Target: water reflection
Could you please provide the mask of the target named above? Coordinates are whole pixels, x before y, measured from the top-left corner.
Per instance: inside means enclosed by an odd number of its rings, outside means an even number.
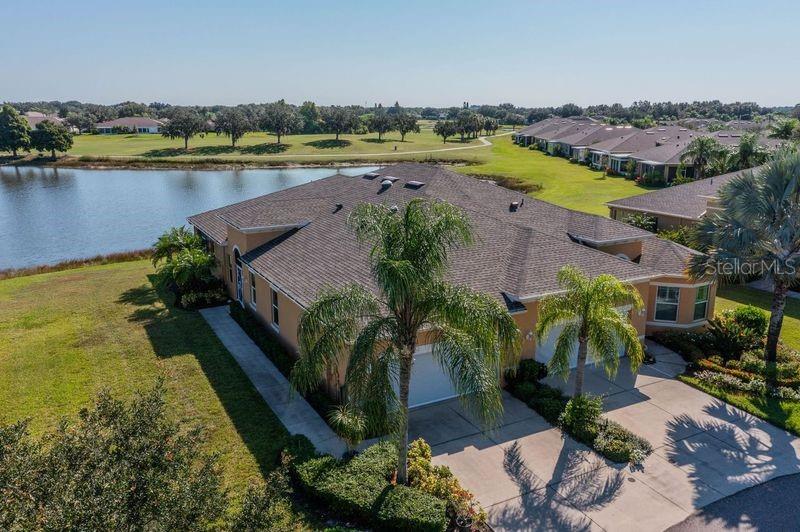
[[[204,171],[168,170],[100,170],[29,167],[0,167],[0,269],[56,262],[61,260],[147,247],[167,227],[184,224],[189,215],[328,176],[337,171],[331,168],[308,168]],[[374,169],[374,167],[340,168],[341,173],[353,175]]]

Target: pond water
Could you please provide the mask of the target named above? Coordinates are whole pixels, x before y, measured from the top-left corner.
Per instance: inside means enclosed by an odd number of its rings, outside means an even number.
[[[63,260],[149,247],[169,227],[186,224],[187,216],[331,175],[337,172],[354,175],[369,171],[376,167],[216,170],[176,170],[66,169],[30,167],[0,167],[0,269],[55,263]]]

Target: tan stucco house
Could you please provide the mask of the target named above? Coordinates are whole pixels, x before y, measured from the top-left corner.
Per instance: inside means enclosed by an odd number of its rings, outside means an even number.
[[[534,334],[539,300],[560,290],[555,276],[561,267],[571,263],[593,277],[606,272],[634,285],[646,304],[641,313],[625,309],[641,336],[663,328],[687,329],[703,326],[713,313],[715,285],[695,282],[684,274],[686,260],[694,251],[615,220],[562,208],[440,167],[418,164],[399,164],[356,176],[336,175],[189,217],[189,221],[217,256],[220,275],[232,298],[251,311],[291,349],[297,349],[297,328],[300,315],[322,288],[356,282],[375,290],[368,263],[368,249],[358,243],[345,223],[350,210],[360,202],[378,202],[400,206],[417,197],[450,202],[467,211],[478,237],[475,246],[454,251],[448,280],[489,294],[506,304],[518,323],[522,337],[523,357],[547,362],[552,355],[557,332],[537,345]],[[454,396],[448,377],[433,359],[426,339],[421,338],[414,366],[410,404],[417,406]],[[328,382],[334,393],[342,383]]]

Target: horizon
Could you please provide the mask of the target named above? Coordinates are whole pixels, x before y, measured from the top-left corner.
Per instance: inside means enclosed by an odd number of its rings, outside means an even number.
[[[391,105],[396,101],[407,107],[454,107],[465,101],[481,106],[510,102],[519,107],[548,107],[574,103],[581,106],[620,103],[627,106],[638,100],[684,102],[700,101],[755,102],[764,107],[795,106],[800,76],[793,50],[800,49],[800,34],[794,27],[800,7],[786,0],[771,0],[761,11],[781,14],[755,25],[751,5],[712,1],[697,5],[684,0],[654,6],[623,0],[603,5],[584,1],[548,5],[518,1],[495,6],[448,1],[432,6],[416,0],[404,3],[401,11],[390,5],[344,4],[331,11],[328,4],[309,0],[289,5],[246,1],[225,9],[182,1],[167,5],[144,0],[134,12],[92,0],[71,4],[67,11],[52,2],[0,6],[0,17],[14,22],[0,36],[0,49],[16,51],[5,58],[7,70],[16,74],[0,79],[0,100],[20,102],[73,100],[107,105],[127,101],[210,106],[268,102],[282,99],[297,105],[308,99],[322,105]]]

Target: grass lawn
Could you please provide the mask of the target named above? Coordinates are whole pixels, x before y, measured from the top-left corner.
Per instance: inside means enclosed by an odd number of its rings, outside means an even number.
[[[603,173],[578,164],[572,163],[561,157],[548,156],[537,150],[532,150],[513,144],[509,135],[492,139],[493,145],[490,156],[485,163],[455,168],[460,172],[472,175],[495,175],[515,177],[539,185],[542,190],[530,194],[535,197],[568,208],[608,216],[608,208],[603,204],[608,201],[643,193],[650,190],[622,177],[603,177]]]
[[[751,414],[766,420],[777,426],[787,429],[795,434],[800,435],[800,402],[758,397],[728,392],[706,386],[693,377],[682,376],[680,380],[733,405]],[[772,297],[770,293],[742,286],[720,288],[717,292],[715,313],[745,305],[753,305],[769,313]],[[787,346],[800,351],[800,300],[788,298],[786,303],[785,314],[781,334],[781,339]]]
[[[338,142],[333,134],[283,136],[279,145],[276,137],[263,132],[249,133],[239,140],[236,147],[232,147],[228,137],[212,133],[190,139],[188,151],[184,150],[183,139],[171,140],[155,134],[79,135],[74,136],[74,147],[67,153],[72,156],[170,158],[187,159],[200,157],[211,158],[253,160],[268,159],[307,161],[320,160],[335,160],[340,157],[388,154],[382,157],[402,156],[410,152],[420,152],[419,157],[424,158],[428,152],[445,148],[474,147],[482,146],[481,142],[475,139],[462,143],[456,138],[450,138],[446,144],[428,128],[423,128],[419,134],[409,133],[402,142],[398,133],[390,132],[380,142],[374,133],[359,135],[340,135]],[[465,157],[475,150],[468,149],[444,152]]]
[[[253,480],[259,480],[274,467],[287,432],[198,313],[164,307],[147,278],[154,271],[148,261],[139,261],[81,268],[0,281],[0,422],[5,423],[28,417],[35,435],[54,427],[61,417],[73,418],[104,386],[119,396],[128,397],[135,389],[152,387],[157,376],[165,376],[171,413],[181,421],[205,426],[209,449],[220,452],[226,483],[236,496]]]

